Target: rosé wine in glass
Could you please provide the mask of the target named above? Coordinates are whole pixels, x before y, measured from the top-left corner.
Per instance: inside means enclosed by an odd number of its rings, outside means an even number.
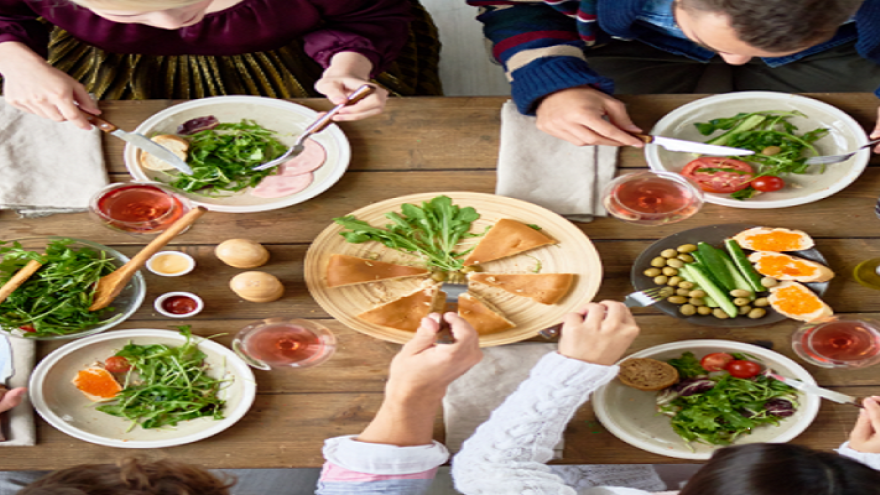
[[[133,234],[159,234],[175,222],[189,210],[188,203],[175,194],[157,184],[125,183],[107,186],[96,194],[90,202],[90,213],[107,227]]]
[[[324,327],[311,321],[298,319],[270,318],[247,326],[236,335],[232,345],[235,352],[253,367],[264,370],[286,368],[290,367],[299,368],[315,366],[322,363],[331,357],[335,350],[336,340],[332,333]]]
[[[793,348],[798,355],[805,360],[818,366],[832,368],[857,368],[869,366],[880,362],[880,332],[875,322],[864,319],[848,319],[836,318],[829,321],[804,326],[793,335]]]
[[[677,173],[667,172],[641,171],[617,177],[603,189],[603,204],[609,214],[627,222],[648,225],[658,225],[677,222],[688,218],[696,213],[703,206],[703,191],[686,178]]]

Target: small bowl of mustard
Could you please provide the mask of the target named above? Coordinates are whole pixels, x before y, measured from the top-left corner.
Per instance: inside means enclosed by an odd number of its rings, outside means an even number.
[[[155,254],[147,261],[146,266],[149,271],[157,275],[171,277],[181,276],[190,273],[195,267],[196,263],[192,256],[182,252],[176,251],[162,251]]]

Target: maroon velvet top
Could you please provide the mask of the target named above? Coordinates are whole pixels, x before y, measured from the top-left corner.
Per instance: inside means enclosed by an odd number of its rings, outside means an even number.
[[[83,42],[113,53],[133,53],[149,55],[233,55],[281,48],[297,38],[303,39],[305,52],[326,68],[332,55],[345,51],[361,53],[373,61],[374,73],[381,72],[397,55],[407,39],[410,14],[409,0],[245,0],[225,10],[208,14],[197,24],[176,30],[167,30],[139,24],[124,24],[107,20],[67,0],[0,0],[0,42],[19,41],[45,57],[47,53],[48,28],[35,19],[41,16],[54,25],[64,29]]]

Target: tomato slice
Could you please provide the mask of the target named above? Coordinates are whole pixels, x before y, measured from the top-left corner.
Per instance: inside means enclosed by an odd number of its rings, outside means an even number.
[[[124,357],[118,356],[113,356],[106,359],[104,365],[106,370],[111,373],[123,373],[128,371],[131,369],[131,365],[128,360]]]
[[[25,332],[30,333],[36,332],[36,330],[33,326],[29,325],[23,325],[18,328]]]
[[[680,174],[695,181],[704,191],[714,193],[732,193],[748,187],[754,176],[754,170],[751,165],[742,161],[725,157],[702,157],[692,161],[686,165]]]
[[[734,377],[746,379],[751,378],[757,375],[761,372],[761,366],[757,363],[745,360],[735,360],[728,363],[725,369]]]
[[[733,356],[727,353],[719,352],[706,355],[700,362],[701,366],[709,372],[724,370],[728,363],[734,360]]]

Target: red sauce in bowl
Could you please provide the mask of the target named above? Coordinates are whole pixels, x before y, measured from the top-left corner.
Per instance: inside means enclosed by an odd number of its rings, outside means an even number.
[[[197,309],[198,305],[197,301],[188,296],[176,295],[177,296],[172,296],[164,300],[161,305],[163,309],[169,313],[180,315],[191,313]]]

